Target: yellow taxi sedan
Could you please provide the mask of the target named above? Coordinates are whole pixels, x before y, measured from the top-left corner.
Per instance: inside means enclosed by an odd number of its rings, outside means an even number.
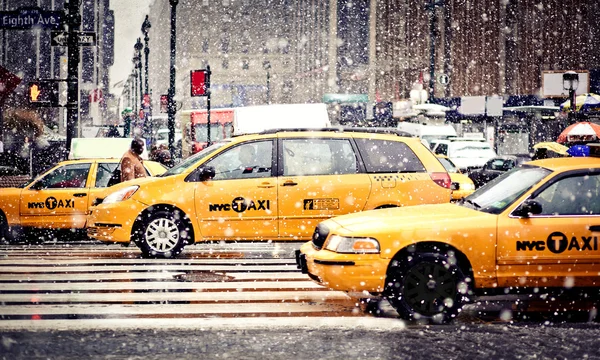
[[[16,188],[3,188],[0,192],[0,239],[13,240],[23,232],[27,238],[31,238],[38,233],[37,229],[85,230],[88,210],[93,203],[105,190],[112,174],[119,164],[119,158],[89,158],[63,161],[33,180]],[[165,172],[166,168],[159,163],[152,161],[143,161],[148,176],[155,176]]]
[[[472,180],[466,175],[461,173],[461,171],[456,166],[447,156],[443,155],[436,155],[437,157],[448,172],[450,176],[452,183],[451,187],[452,191],[452,200],[455,201],[459,200],[469,195],[475,191],[475,186]]]
[[[429,203],[450,202],[450,177],[438,160],[418,139],[403,137],[396,133],[382,133],[384,129],[330,129],[326,131],[274,130],[262,133],[236,137],[225,142],[219,142],[194,155],[156,179],[136,179],[116,186],[114,192],[106,197],[90,214],[88,236],[105,242],[128,243],[133,240],[147,257],[173,257],[178,255],[186,245],[202,241],[258,241],[263,240],[290,241],[309,240],[317,222],[334,216],[371,209]]]
[[[600,146],[591,146],[593,157],[548,159],[529,162],[499,177],[456,204],[423,205],[392,209],[377,210],[336,217],[320,223],[316,228],[311,242],[305,243],[297,253],[298,266],[315,281],[333,289],[345,291],[357,298],[386,298],[403,318],[449,321],[459,313],[462,305],[474,295],[494,295],[517,290],[521,292],[542,292],[560,289],[588,289],[590,296],[599,294],[600,279]]]

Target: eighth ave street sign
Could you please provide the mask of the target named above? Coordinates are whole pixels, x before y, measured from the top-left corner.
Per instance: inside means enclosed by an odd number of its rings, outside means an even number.
[[[77,32],[78,44],[80,46],[96,46],[96,32],[82,32]],[[68,46],[68,31],[51,31],[51,46]]]

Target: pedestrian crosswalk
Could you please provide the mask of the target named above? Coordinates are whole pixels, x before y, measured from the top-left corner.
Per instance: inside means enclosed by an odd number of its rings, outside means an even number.
[[[376,319],[363,311],[343,292],[329,290],[313,282],[296,268],[293,251],[300,244],[245,243],[239,244],[209,244],[189,246],[178,259],[142,259],[138,249],[84,242],[78,243],[0,246],[0,328],[55,326],[75,326],[90,322],[96,326],[122,324],[137,326],[144,324],[182,324],[194,319],[196,325],[227,323],[247,324],[256,323],[257,319],[271,323],[278,318],[287,323],[337,321],[343,318],[350,322],[366,318]]]

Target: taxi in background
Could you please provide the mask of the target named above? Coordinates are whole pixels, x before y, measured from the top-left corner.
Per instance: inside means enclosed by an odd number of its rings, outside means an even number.
[[[598,296],[600,283],[600,145],[589,146],[594,157],[548,159],[529,162],[502,175],[458,203],[452,204],[425,205],[372,211],[332,218],[317,225],[312,241],[304,244],[297,253],[297,265],[315,281],[332,289],[345,291],[357,298],[386,298],[404,319],[424,319],[428,321],[449,321],[459,313],[464,303],[474,295],[492,295],[515,291],[536,293],[570,290],[588,291],[587,296]]]
[[[447,156],[443,155],[436,155],[449,174],[451,179],[452,201],[459,200],[469,195],[475,191],[475,186],[473,182],[467,175],[463,174]]]
[[[53,235],[39,229],[65,230],[74,231],[81,230],[85,236],[85,226],[89,208],[97,198],[104,192],[113,173],[119,165],[120,157],[129,147],[132,139],[122,138],[116,139],[90,138],[92,139],[79,138],[73,140],[69,156],[70,160],[63,161],[36,178],[16,188],[2,188],[0,195],[0,239],[11,241],[23,235],[30,240],[40,236]],[[164,173],[167,169],[158,162],[144,160],[144,166],[148,176],[155,176]]]
[[[429,203],[447,203],[450,199],[450,177],[438,160],[418,139],[399,136],[398,130],[329,128],[322,130],[271,130],[258,134],[244,135],[213,144],[155,179],[137,179],[115,186],[116,190],[93,209],[89,219],[88,236],[106,242],[128,243],[133,240],[146,257],[173,257],[179,254],[186,244],[203,241],[309,240],[317,223],[334,216],[366,210]]]

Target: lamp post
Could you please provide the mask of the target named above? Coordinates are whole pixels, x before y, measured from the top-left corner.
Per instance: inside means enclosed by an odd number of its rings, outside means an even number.
[[[270,72],[271,66],[270,62],[266,62],[264,65],[264,69],[266,70],[266,96],[267,104],[271,104],[270,84]]]
[[[142,50],[144,46],[143,45],[140,38],[138,38],[136,44],[134,45],[135,53],[135,58],[134,56],[135,62],[136,60],[135,67],[137,68],[139,79],[139,98],[140,108],[144,107],[143,106],[143,94],[142,71]]]
[[[430,75],[429,84],[429,101],[433,103],[435,98],[435,46],[437,34],[436,28],[437,18],[437,6],[442,6],[444,5],[443,1],[428,0],[428,1],[425,5],[425,9],[429,11],[430,40],[430,62],[429,71]]]
[[[169,150],[172,155],[175,153],[174,148],[175,128],[175,121],[176,107],[174,97],[175,97],[176,63],[176,7],[178,4],[178,0],[169,0],[171,8],[171,20],[170,47],[170,84],[168,92],[168,104],[167,108],[168,112],[168,140]]]
[[[146,119],[149,119],[152,115],[152,101],[149,90],[149,34],[149,29],[152,27],[147,14],[142,25],[141,30],[144,36],[144,43],[145,65],[145,69],[144,73],[145,77],[144,84],[144,93],[149,97],[149,101],[148,108],[146,114]],[[145,125],[149,125],[150,126],[145,128],[150,130],[150,137],[153,142],[153,124],[151,123],[147,124],[145,121]]]

